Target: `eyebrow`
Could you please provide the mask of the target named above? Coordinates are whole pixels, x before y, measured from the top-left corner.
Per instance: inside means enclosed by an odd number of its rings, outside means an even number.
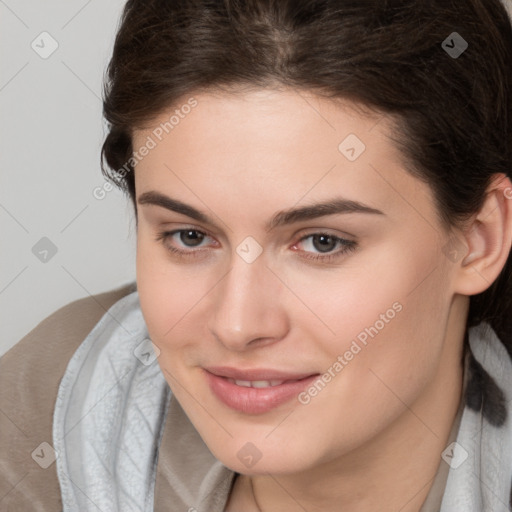
[[[328,215],[354,213],[386,215],[381,211],[356,201],[340,198],[334,198],[324,202],[290,209],[279,212],[267,223],[266,230],[269,231],[279,227],[301,221],[314,219]],[[155,205],[184,215],[201,222],[215,225],[214,221],[204,213],[189,205],[177,200],[155,191],[149,191],[140,195],[136,202],[141,205]]]

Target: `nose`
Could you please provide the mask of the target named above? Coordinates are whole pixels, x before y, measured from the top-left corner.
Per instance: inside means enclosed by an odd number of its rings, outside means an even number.
[[[289,320],[282,297],[284,285],[266,265],[263,254],[250,264],[236,254],[233,254],[231,269],[217,285],[213,291],[211,297],[213,302],[210,320],[208,324],[210,330],[218,341],[231,351],[241,351],[255,347],[273,343],[285,337],[289,329]]]

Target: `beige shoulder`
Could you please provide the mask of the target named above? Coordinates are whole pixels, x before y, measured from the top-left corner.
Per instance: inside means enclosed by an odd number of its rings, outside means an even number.
[[[109,308],[120,299],[136,290],[135,282],[111,291],[77,300],[59,309],[44,320],[0,358],[0,511],[38,510],[61,510],[60,492],[52,448],[52,428],[53,413],[59,384],[72,355]]]

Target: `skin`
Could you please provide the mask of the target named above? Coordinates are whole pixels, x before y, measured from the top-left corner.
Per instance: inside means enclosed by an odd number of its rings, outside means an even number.
[[[161,351],[158,362],[176,398],[214,455],[225,465],[241,475],[236,479],[226,511],[258,511],[249,483],[251,478],[261,511],[418,511],[428,494],[461,399],[463,376],[462,349],[470,295],[485,290],[500,273],[509,251],[512,213],[504,192],[511,182],[497,175],[481,213],[455,233],[463,243],[461,256],[454,262],[442,250],[452,234],[440,223],[430,187],[407,172],[404,160],[389,138],[393,130],[390,118],[362,112],[347,101],[333,102],[303,91],[266,89],[249,91],[193,94],[199,104],[136,165],[135,173],[136,195],[155,190],[200,210],[213,219],[213,225],[152,204],[138,204],[137,239],[137,280],[141,307],[151,338]],[[264,414],[244,414],[228,408],[211,393],[201,367],[223,365],[241,368],[272,368],[292,372],[323,373],[348,349],[354,339],[397,302],[403,307],[306,406],[295,399]],[[341,196],[379,210],[383,214],[343,213],[298,222],[268,231],[264,226],[277,212],[326,200]],[[341,255],[339,244],[328,249],[339,256],[326,264],[306,257],[325,254],[310,234],[326,233],[356,242],[356,248]],[[349,161],[337,147],[352,132],[367,146],[355,161]],[[264,249],[251,264],[237,254],[237,246],[249,235]],[[143,145],[154,128],[169,118],[175,106],[153,120],[151,126],[134,131],[134,149]],[[198,246],[176,234],[163,241],[155,240],[162,231],[195,229],[206,235]],[[254,466],[248,469],[236,454],[249,441],[263,454]],[[189,253],[183,257],[170,252],[169,246]]]

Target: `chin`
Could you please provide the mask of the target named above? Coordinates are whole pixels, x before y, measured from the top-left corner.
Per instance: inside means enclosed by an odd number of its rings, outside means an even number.
[[[235,472],[248,475],[281,474],[290,474],[300,472],[314,467],[319,461],[312,453],[304,454],[299,448],[289,444],[285,445],[285,440],[276,437],[275,443],[271,443],[263,437],[261,441],[255,439],[251,441],[247,436],[242,439],[234,437],[230,443],[225,443],[217,448],[209,445],[210,452],[224,465]]]

